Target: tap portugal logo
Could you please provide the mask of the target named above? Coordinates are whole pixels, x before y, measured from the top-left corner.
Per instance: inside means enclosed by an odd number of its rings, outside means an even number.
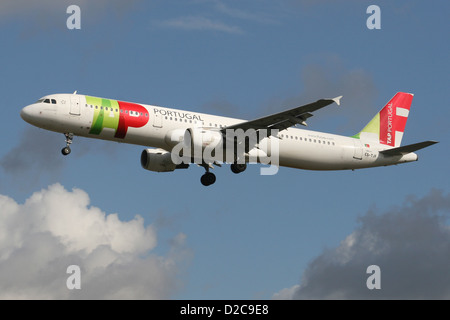
[[[128,127],[138,128],[142,127],[148,123],[149,119],[149,114],[146,108],[138,104],[108,99],[86,96],[86,103],[94,108],[94,114],[91,127],[89,133],[92,134],[98,135],[102,132],[103,128],[110,128],[115,130],[115,138],[124,139],[127,133]]]

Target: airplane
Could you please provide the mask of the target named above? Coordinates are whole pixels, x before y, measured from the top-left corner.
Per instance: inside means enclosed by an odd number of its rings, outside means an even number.
[[[187,168],[194,163],[204,168],[205,172],[201,177],[201,183],[206,186],[212,185],[216,180],[215,175],[210,171],[215,165],[220,166],[224,163],[230,163],[231,172],[242,173],[247,167],[247,163],[268,163],[263,161],[272,155],[276,168],[281,166],[309,170],[347,170],[394,165],[418,160],[418,155],[413,152],[437,143],[437,141],[427,141],[401,146],[402,139],[414,94],[399,91],[373,118],[359,133],[350,137],[296,128],[300,125],[307,126],[306,120],[313,116],[313,112],[332,104],[340,105],[341,96],[330,99],[321,99],[308,104],[250,121],[214,115],[97,97],[79,94],[75,90],[74,94],[52,94],[43,97],[36,102],[23,108],[20,113],[23,120],[39,128],[64,134],[66,146],[60,151],[66,156],[72,151],[70,147],[74,136],[79,136],[139,145],[146,147],[141,154],[141,166],[145,169],[156,172],[168,172]],[[219,156],[199,154],[194,155],[193,149],[204,151],[213,147]],[[240,131],[245,133],[253,130],[254,135],[234,136],[227,133]]]

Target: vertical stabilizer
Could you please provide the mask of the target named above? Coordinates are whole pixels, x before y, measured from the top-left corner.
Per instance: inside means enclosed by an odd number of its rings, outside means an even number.
[[[395,147],[400,147],[410,109],[413,97],[411,93],[398,92],[370,122],[356,135],[353,137],[367,141],[371,141]]]

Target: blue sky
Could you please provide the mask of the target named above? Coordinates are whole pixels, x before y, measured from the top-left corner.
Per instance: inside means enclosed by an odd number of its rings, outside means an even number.
[[[308,297],[326,298],[331,295],[307,292],[306,281],[324,283],[333,274],[339,275],[335,262],[329,263],[327,273],[310,278],[312,267],[324,261],[330,251],[338,254],[350,239],[359,239],[371,219],[363,219],[373,212],[380,218],[410,211],[414,204],[421,204],[430,215],[442,217],[439,228],[448,244],[449,152],[448,144],[450,112],[445,99],[449,86],[448,1],[400,1],[310,1],[306,0],[250,1],[195,0],[189,1],[45,1],[35,2],[6,0],[0,4],[2,119],[0,161],[0,189],[4,229],[18,237],[14,245],[0,236],[0,269],[18,281],[0,284],[7,297],[32,297],[42,289],[50,298],[103,297],[130,297],[182,299],[258,299]],[[139,161],[142,147],[75,137],[70,157],[62,157],[63,135],[32,128],[19,117],[20,109],[47,94],[75,92],[83,94],[249,119],[325,98],[343,95],[340,107],[333,106],[319,111],[308,122],[310,129],[345,135],[355,135],[397,91],[415,93],[403,143],[408,144],[428,140],[439,140],[439,144],[418,152],[420,161],[400,166],[341,172],[313,172],[282,168],[273,176],[261,176],[257,165],[250,166],[245,173],[236,176],[226,166],[216,169],[217,183],[205,189],[199,182],[203,169],[195,167],[170,173],[155,173],[142,170]],[[117,214],[117,237],[127,243],[128,225],[135,226],[135,248],[124,251],[87,233],[82,236],[69,229],[70,235],[56,232],[51,222],[45,229],[35,214],[39,211],[49,221],[66,225],[78,214],[91,223],[98,209],[105,216],[98,224],[107,229],[107,216]],[[58,253],[24,256],[22,262],[27,265],[36,265],[35,261],[45,261],[34,276],[16,266],[16,257],[27,248],[27,243],[55,244]],[[80,293],[69,292],[65,286],[65,265],[80,263],[86,279]],[[377,254],[367,254],[360,265],[361,273],[355,272],[338,289],[327,287],[328,292],[345,292],[345,286],[366,282],[365,264],[377,264]],[[375,3],[381,8],[381,30],[368,30],[366,7]],[[81,10],[81,30],[68,30],[66,7],[77,4]],[[91,274],[88,258],[99,262],[104,256],[116,257]],[[88,278],[100,288],[108,278],[117,285],[97,292],[89,291]],[[396,251],[389,251],[383,258],[382,274],[396,269],[386,262]],[[116,261],[133,262],[134,276],[120,274],[126,265]],[[84,238],[93,242],[76,250],[69,246]],[[19,227],[30,220],[32,238]],[[65,204],[86,203],[79,211],[68,209]],[[336,295],[330,297],[378,297],[356,292],[354,296]],[[425,278],[436,271],[432,268],[417,273]],[[412,288],[402,287],[394,297],[400,297]],[[440,297],[449,297],[450,289],[447,285]],[[104,245],[110,254],[96,255]],[[39,237],[42,233],[52,235],[46,242]],[[61,213],[61,217],[44,215],[53,211]],[[33,278],[45,273],[47,280]],[[428,292],[419,286],[412,291]],[[368,253],[374,248],[361,246]]]

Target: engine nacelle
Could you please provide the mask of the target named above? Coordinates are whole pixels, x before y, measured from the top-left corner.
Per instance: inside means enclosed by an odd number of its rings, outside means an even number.
[[[189,164],[183,164],[176,165],[172,160],[171,153],[165,150],[161,149],[144,149],[141,154],[141,165],[144,169],[157,172],[170,172],[176,169],[188,168]]]
[[[179,128],[181,129],[177,129],[171,130],[166,133],[165,140],[166,144],[171,148],[175,147],[178,144],[183,142],[184,137],[186,129],[182,128],[184,129]]]
[[[205,149],[206,147],[217,148],[222,147],[223,139],[222,133],[219,131],[210,130],[201,128],[189,128],[185,131],[184,136],[185,146],[193,148],[193,149],[198,148]],[[187,144],[190,143],[190,145]]]
[[[223,160],[222,152],[223,144],[223,137],[220,131],[211,130],[200,128],[189,128],[184,132],[183,147],[183,156],[190,156],[194,158],[195,162],[199,161],[201,159],[205,160],[206,162],[215,160],[219,161]]]

